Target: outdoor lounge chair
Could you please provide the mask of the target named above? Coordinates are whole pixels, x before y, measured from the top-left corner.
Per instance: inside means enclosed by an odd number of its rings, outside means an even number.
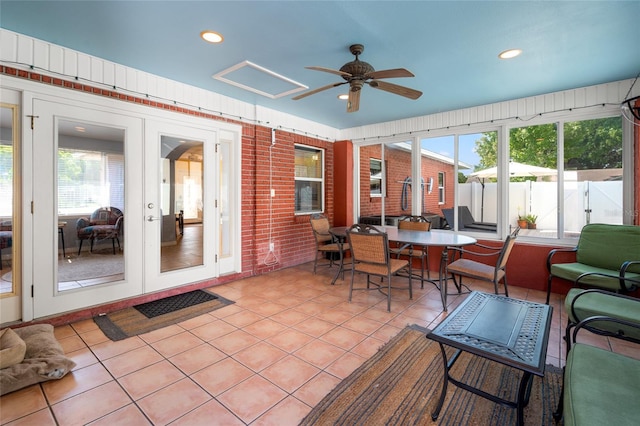
[[[487,232],[497,232],[497,224],[488,222],[476,222],[467,206],[458,206],[458,230],[482,231]],[[447,222],[452,230],[454,227],[454,208],[449,209],[442,209],[442,212]]]

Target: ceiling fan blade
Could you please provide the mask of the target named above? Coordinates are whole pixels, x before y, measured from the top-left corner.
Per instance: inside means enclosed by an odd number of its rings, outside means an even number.
[[[375,79],[388,78],[413,77],[414,77],[414,74],[407,70],[403,68],[398,68],[396,69],[391,69],[385,70],[375,71],[365,74],[366,79],[367,78]]]
[[[349,73],[324,67],[314,66],[307,66],[309,67],[305,67],[305,68],[318,71],[327,72],[333,74],[348,77],[349,77],[353,76]]]
[[[359,110],[359,107],[361,90],[350,90],[349,93],[349,97],[347,103],[347,112],[355,112]]]
[[[344,82],[340,82],[331,84],[305,92],[292,98],[292,100],[298,100],[314,94],[328,89],[342,85],[347,83],[346,81]]]
[[[395,94],[409,98],[414,100],[419,98],[422,94],[422,92],[417,90],[394,84],[382,81],[374,80],[367,83],[372,87]]]

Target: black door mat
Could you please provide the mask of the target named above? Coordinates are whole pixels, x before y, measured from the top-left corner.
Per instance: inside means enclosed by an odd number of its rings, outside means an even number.
[[[168,297],[138,305],[132,306],[137,310],[148,318],[152,318],[186,308],[217,299],[219,297],[209,292],[199,290],[193,291]]]
[[[234,302],[205,290],[199,290],[192,292],[168,297],[160,300],[126,308],[94,317],[95,322],[108,338],[115,341],[150,332],[173,324],[177,324],[200,315],[206,314],[234,303]],[[139,307],[151,305],[150,313],[153,317],[143,314]]]

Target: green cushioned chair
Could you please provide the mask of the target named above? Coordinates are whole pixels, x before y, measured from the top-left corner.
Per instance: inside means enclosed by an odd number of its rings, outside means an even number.
[[[567,345],[567,354],[571,345],[571,331],[582,321],[591,317],[613,317],[634,323],[640,324],[640,299],[628,296],[597,289],[586,290],[579,288],[572,288],[565,298],[565,308],[568,318],[565,338]],[[593,321],[584,327],[594,333],[602,335],[613,336],[636,343],[640,343],[640,329],[609,321]],[[640,285],[640,281],[627,279],[626,281],[633,281]]]
[[[583,227],[577,246],[570,249],[557,249],[551,250],[547,258],[547,268],[549,272],[546,303],[549,303],[551,291],[552,279],[555,277],[574,282],[581,276],[588,273],[596,273],[587,275],[581,280],[580,285],[604,289],[615,292],[624,293],[635,290],[637,286],[632,282],[622,280],[619,278],[629,278],[640,280],[640,227],[629,225],[590,224]],[[576,252],[575,262],[563,263],[554,263],[554,255],[564,252]]]
[[[607,321],[610,328],[625,327],[636,328],[636,333],[640,333],[640,324],[614,318],[592,317],[577,324],[572,337],[574,343],[568,355],[564,374],[563,395],[559,409],[554,415],[557,419],[563,413],[565,426],[602,425],[637,425],[640,420],[640,384],[640,360],[581,343],[575,343],[578,330],[591,328],[594,323]]]

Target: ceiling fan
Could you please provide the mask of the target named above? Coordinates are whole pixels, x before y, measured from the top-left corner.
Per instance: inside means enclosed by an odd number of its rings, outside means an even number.
[[[416,100],[422,95],[421,91],[382,81],[379,79],[406,77],[414,77],[414,74],[404,68],[400,68],[377,71],[368,63],[359,60],[359,55],[361,55],[364,49],[363,44],[355,44],[350,46],[349,50],[355,56],[355,60],[345,64],[338,70],[316,66],[305,67],[309,69],[326,72],[333,74],[340,75],[345,81],[331,84],[305,92],[291,99],[298,100],[322,91],[345,84],[349,83],[350,86],[347,105],[347,112],[356,112],[359,108],[361,89],[365,83],[371,87]]]

